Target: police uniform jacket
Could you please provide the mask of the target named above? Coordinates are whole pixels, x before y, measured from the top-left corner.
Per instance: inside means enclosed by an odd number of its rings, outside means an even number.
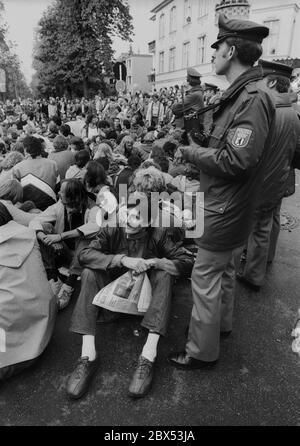
[[[291,169],[294,156],[299,156],[300,148],[300,122],[297,114],[292,106],[290,94],[286,93],[282,94],[278,93],[276,97],[276,125],[272,136],[271,145],[271,156],[267,164],[260,196],[260,209],[266,211],[274,209],[280,202],[285,195],[287,186],[287,182]]]
[[[251,231],[253,214],[256,207],[266,165],[269,161],[270,151],[270,132],[274,124],[275,106],[270,96],[266,92],[259,90],[256,84],[262,77],[261,67],[256,67],[248,70],[237,79],[222,96],[220,104],[214,114],[213,123],[213,128],[208,141],[208,148],[196,146],[185,149],[183,156],[186,160],[195,164],[200,168],[200,176],[201,190],[204,194],[204,235],[196,241],[200,247],[212,251],[227,251],[242,246]]]
[[[202,87],[199,85],[193,87],[188,91],[187,95],[184,99],[184,105],[182,101],[172,106],[172,111],[176,118],[176,126],[180,128],[184,128],[184,123],[183,116],[191,113],[196,112],[203,108],[204,108],[204,104]]]

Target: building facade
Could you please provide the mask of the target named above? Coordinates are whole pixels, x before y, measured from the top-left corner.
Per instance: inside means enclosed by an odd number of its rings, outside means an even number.
[[[276,59],[285,60],[298,58],[300,52],[297,47],[300,37],[300,1],[278,0],[165,0],[158,3],[156,7],[151,11],[152,15],[151,19],[155,24],[155,40],[149,43],[149,50],[153,55],[156,75],[155,80],[155,89],[177,85],[181,85],[186,81],[186,67],[194,67],[203,75],[203,82],[214,83],[222,89],[227,88],[227,82],[223,77],[214,75],[211,62],[214,51],[210,46],[216,39],[218,31],[217,25],[219,13],[225,13],[228,17],[248,19],[264,24],[270,28],[270,36],[264,41],[264,58],[271,60]]]
[[[149,75],[152,69],[153,65],[153,55],[137,54],[131,53],[126,56],[123,60],[126,65],[127,71],[126,87],[128,92],[132,93],[138,91],[151,91],[152,84],[150,78],[149,80]]]

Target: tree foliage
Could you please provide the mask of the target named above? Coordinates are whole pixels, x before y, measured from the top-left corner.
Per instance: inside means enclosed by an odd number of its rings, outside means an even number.
[[[4,6],[2,1],[0,0],[0,68],[4,69],[6,76],[6,96],[10,99],[22,97],[27,97],[31,96],[31,91],[26,82],[21,66],[20,61],[18,57],[15,52],[15,47],[13,43],[7,40],[7,35],[8,27],[6,23],[2,21],[2,15],[4,11]]]
[[[36,86],[42,94],[60,94],[64,93],[88,96],[88,92],[93,92],[103,86],[103,76],[111,73],[114,53],[112,47],[113,39],[115,35],[125,40],[131,41],[131,35],[133,31],[132,20],[127,2],[123,0],[56,0],[45,12],[39,23],[34,52],[34,67],[37,72]]]

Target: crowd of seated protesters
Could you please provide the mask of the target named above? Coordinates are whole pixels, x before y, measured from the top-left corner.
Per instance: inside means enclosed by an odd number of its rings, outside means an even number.
[[[148,338],[138,362],[130,388],[131,397],[141,397],[148,391],[152,381],[154,365],[159,337],[166,334],[175,276],[189,276],[193,265],[194,256],[183,247],[183,231],[166,227],[151,228],[152,214],[147,222],[141,222],[136,205],[128,205],[130,199],[138,199],[139,195],[145,193],[149,199],[152,192],[160,193],[175,190],[182,194],[200,181],[195,172],[191,173],[188,166],[176,164],[176,151],[182,142],[183,131],[177,129],[169,122],[146,124],[149,97],[145,97],[145,105],[135,97],[134,104],[127,100],[108,100],[104,109],[99,108],[97,113],[92,106],[84,112],[77,106],[72,113],[68,104],[61,108],[65,111],[45,117],[44,109],[40,103],[37,112],[22,113],[15,121],[7,116],[0,127],[3,143],[0,139],[0,205],[4,217],[3,224],[8,238],[12,227],[12,234],[18,241],[21,227],[29,240],[34,240],[34,249],[40,261],[41,274],[37,281],[45,281],[48,294],[55,299],[57,311],[66,308],[74,296],[76,287],[80,291],[71,322],[71,330],[82,335],[82,356],[68,382],[68,392],[71,397],[78,398],[86,392],[92,375],[98,364],[95,349],[95,327],[98,311],[91,302],[96,293],[107,283],[127,271],[132,271],[137,274],[147,272],[152,286],[153,300],[141,324],[148,330]],[[125,228],[111,226],[110,222],[117,221],[121,207],[130,221]],[[140,380],[141,370],[147,368],[151,380],[146,384]],[[48,313],[48,326],[53,327],[53,310]],[[83,372],[83,380],[78,383],[78,366]],[[54,111],[56,101],[52,101],[50,109]]]

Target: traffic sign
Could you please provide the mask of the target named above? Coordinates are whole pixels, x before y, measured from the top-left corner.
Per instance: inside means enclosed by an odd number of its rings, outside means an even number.
[[[126,83],[122,80],[118,80],[116,83],[116,89],[119,93],[123,93],[125,91],[126,87]]]
[[[121,62],[118,62],[114,64],[113,71],[117,80],[119,80],[126,81],[127,73],[126,65],[125,64]]]

